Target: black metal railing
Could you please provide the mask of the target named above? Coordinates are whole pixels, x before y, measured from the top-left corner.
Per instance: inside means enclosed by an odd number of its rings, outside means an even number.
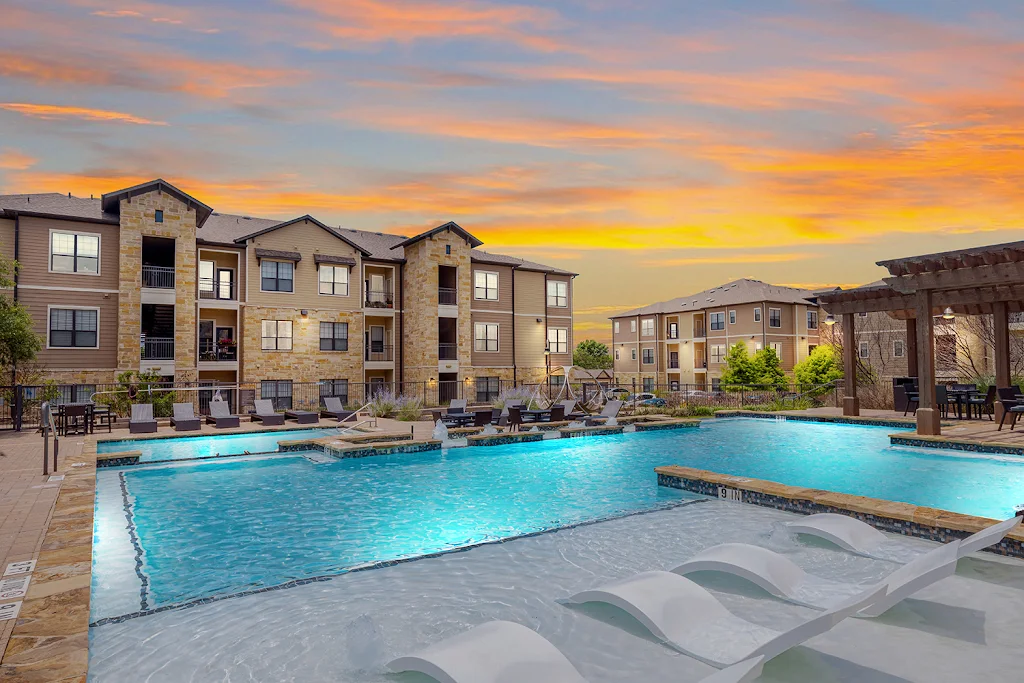
[[[694,325],[693,332],[695,338],[702,337],[706,337],[706,330],[705,326],[701,325]]]
[[[174,289],[175,285],[175,269],[172,267],[164,267],[148,265],[142,265],[142,287],[147,288]]]
[[[394,297],[392,292],[388,290],[367,290],[365,298],[364,307],[369,308],[394,308]]]
[[[677,360],[670,360],[668,365],[669,369],[679,369],[679,361]]]
[[[697,358],[694,362],[694,369],[706,369],[707,365],[707,360]]]
[[[199,299],[226,300],[235,300],[235,284],[233,280],[226,281],[220,281],[209,278],[199,278],[198,282],[199,286]]]
[[[211,340],[201,340],[199,344],[199,353],[198,360],[205,362],[228,361],[235,361],[238,359],[237,350],[237,344],[233,346],[215,341]]]
[[[457,290],[454,288],[438,287],[438,301],[439,305],[457,305]]]
[[[458,345],[453,343],[440,343],[438,346],[438,356],[439,360],[458,360]]]
[[[364,346],[364,353],[365,360],[371,362],[389,362],[394,360],[394,345],[385,345],[372,342]]]
[[[174,338],[155,338],[146,336],[143,344],[142,355],[142,360],[174,360]]]

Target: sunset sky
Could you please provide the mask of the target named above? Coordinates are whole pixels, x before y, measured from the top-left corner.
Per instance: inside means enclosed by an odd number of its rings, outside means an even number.
[[[744,277],[800,286],[854,285],[880,278],[879,259],[1024,238],[1024,21],[1021,0],[797,0],[481,2],[382,0],[265,0],[148,2],[0,0],[0,193],[53,191],[89,197],[161,176],[220,211],[283,219],[309,213],[329,224],[406,234],[453,219],[495,250],[576,270],[577,337],[609,338],[607,314]]]

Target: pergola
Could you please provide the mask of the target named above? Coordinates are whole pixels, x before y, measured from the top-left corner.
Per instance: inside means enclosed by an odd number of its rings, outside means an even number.
[[[937,435],[941,433],[939,414],[935,403],[934,318],[949,309],[960,315],[992,314],[994,330],[995,381],[998,388],[1010,387],[1009,330],[1009,313],[1024,311],[1024,241],[877,262],[891,273],[879,284],[846,290],[838,289],[820,296],[819,301],[826,311],[842,321],[845,380],[843,415],[859,416],[856,375],[855,320],[858,313],[885,312],[895,318],[907,320],[908,375],[919,377],[919,406],[917,412],[917,430],[918,434]]]

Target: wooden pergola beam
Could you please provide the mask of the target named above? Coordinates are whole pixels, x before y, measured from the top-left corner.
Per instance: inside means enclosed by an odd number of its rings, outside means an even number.
[[[1004,284],[1024,283],[1024,262],[1012,261],[970,268],[931,271],[919,269],[917,273],[895,277],[885,278],[884,281],[894,290],[901,293],[908,294],[922,290],[945,290],[983,287]]]

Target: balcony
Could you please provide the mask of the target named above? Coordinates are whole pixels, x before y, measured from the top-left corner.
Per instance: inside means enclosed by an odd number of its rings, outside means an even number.
[[[438,346],[438,356],[439,360],[458,360],[458,345],[453,343],[440,343]]]
[[[211,278],[199,278],[198,282],[199,298],[203,300],[219,300],[232,301],[236,300],[235,289],[235,284],[233,280],[224,280],[216,281]]]
[[[142,355],[142,360],[174,360],[174,338],[156,338],[147,336],[143,342]]]
[[[438,304],[445,306],[457,306],[458,302],[457,295],[457,288],[438,287]]]
[[[679,369],[679,361],[677,360],[670,360],[668,365],[669,369]]]
[[[232,340],[231,344],[225,343],[217,343],[211,340],[201,340],[199,346],[198,353],[199,351],[198,360],[202,362],[207,362],[238,361],[237,346]]]
[[[693,334],[694,338],[699,338],[706,337],[706,327],[702,324],[695,324],[693,330]]]
[[[394,296],[392,292],[388,290],[367,290],[364,303],[364,308],[385,308],[390,309],[394,307]]]
[[[175,269],[172,267],[165,267],[149,265],[142,265],[142,287],[154,289],[175,289]]]
[[[394,362],[394,346],[371,342],[369,345],[365,345],[364,350],[364,359],[368,362]]]
[[[707,369],[707,361],[701,358],[699,358],[694,360],[694,369]]]

